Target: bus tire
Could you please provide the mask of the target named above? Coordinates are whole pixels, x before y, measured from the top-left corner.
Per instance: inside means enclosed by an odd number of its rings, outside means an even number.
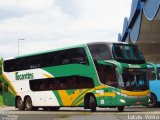
[[[91,112],[96,112],[96,108],[97,106],[95,97],[92,95],[91,95],[89,99],[89,106],[91,110]]]
[[[26,97],[25,102],[25,110],[29,111],[33,110],[33,108],[32,101],[30,97]]]
[[[157,106],[157,99],[155,95],[153,94],[151,94],[150,103],[149,102],[148,107],[152,108]]]
[[[88,94],[86,94],[84,100],[84,109],[90,109],[89,103],[90,95]]]
[[[118,106],[118,110],[119,112],[123,112],[124,110],[124,106]]]
[[[22,97],[17,97],[16,102],[16,107],[19,108],[17,109],[21,111],[24,110],[24,103],[21,98]]]

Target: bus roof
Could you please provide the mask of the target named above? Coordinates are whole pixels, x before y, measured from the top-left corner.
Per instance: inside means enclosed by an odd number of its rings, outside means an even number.
[[[68,46],[69,47],[58,48],[45,51],[37,52],[29,54],[18,56],[14,58],[21,58],[30,56],[37,55],[45,53],[48,53],[56,51],[69,49],[73,48],[84,47],[85,45],[86,44],[82,44],[80,45]]]
[[[82,44],[71,46],[61,48],[53,49],[45,51],[37,52],[29,54],[22,55],[14,57],[5,58],[4,60],[15,59],[16,58],[20,58],[32,56],[41,54],[46,53],[52,52],[56,51],[69,49],[74,48],[83,47],[87,45],[88,44],[96,44],[101,43],[112,44],[116,43],[114,44],[118,43],[116,44],[129,44],[127,42],[123,42],[116,41],[112,42],[90,42]]]
[[[115,41],[113,42],[110,41],[106,42],[89,42],[85,44],[99,44],[103,43],[110,44],[129,44],[127,42],[123,42]]]

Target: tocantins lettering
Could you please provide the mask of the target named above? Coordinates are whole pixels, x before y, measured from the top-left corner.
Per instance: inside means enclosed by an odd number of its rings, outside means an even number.
[[[16,80],[20,80],[33,79],[34,77],[33,73],[30,73],[28,72],[24,74],[20,74],[17,72],[16,71],[15,76]]]

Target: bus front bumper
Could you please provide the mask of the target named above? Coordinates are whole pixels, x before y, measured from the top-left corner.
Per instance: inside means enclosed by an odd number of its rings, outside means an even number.
[[[140,105],[147,106],[149,104],[150,100],[150,94],[146,96],[133,96],[119,97],[117,100],[117,106],[135,106]]]

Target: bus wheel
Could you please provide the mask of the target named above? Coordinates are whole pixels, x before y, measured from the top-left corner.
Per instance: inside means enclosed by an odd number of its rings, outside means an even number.
[[[24,110],[24,104],[21,98],[22,97],[18,97],[16,101],[16,105],[19,111],[20,109],[20,111]]]
[[[152,107],[150,108],[155,107],[157,106],[157,99],[155,95],[153,94],[151,94],[150,103],[149,101],[148,107]]]
[[[27,97],[25,100],[25,108],[28,112],[29,111],[33,110],[32,101],[30,97]]]
[[[94,96],[92,94],[89,99],[89,106],[91,110],[91,112],[96,112],[96,108],[97,104],[96,106],[96,100]]]
[[[123,112],[124,110],[124,106],[119,106],[118,109],[119,112]]]

